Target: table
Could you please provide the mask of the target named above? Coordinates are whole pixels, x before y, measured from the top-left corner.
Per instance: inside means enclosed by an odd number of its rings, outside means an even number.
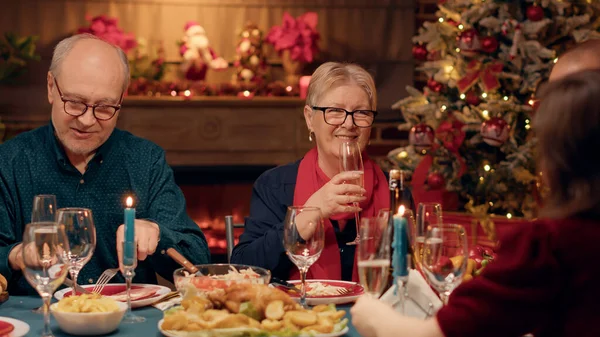
[[[42,301],[40,297],[22,296],[10,296],[9,300],[0,305],[0,316],[15,318],[24,321],[30,325],[30,332],[25,336],[40,336],[43,326],[43,315],[34,313],[31,310],[41,305]],[[145,323],[131,324],[121,324],[118,330],[108,336],[144,336],[148,337],[153,336],[162,336],[157,327],[158,322],[163,316],[163,312],[153,307],[140,308],[135,310],[136,314],[146,317]],[[55,336],[72,336],[61,331],[55,320],[51,317],[51,328]],[[349,325],[349,332],[343,337],[361,337],[351,324]],[[344,305],[339,308],[346,311],[346,318],[350,319],[349,311],[350,305]]]

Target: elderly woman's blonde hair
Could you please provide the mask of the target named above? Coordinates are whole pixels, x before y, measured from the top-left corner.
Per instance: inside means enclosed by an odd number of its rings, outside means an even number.
[[[311,107],[318,105],[317,103],[322,94],[323,94],[335,86],[347,84],[355,84],[362,88],[368,95],[371,110],[376,110],[377,106],[377,97],[374,80],[370,74],[365,69],[358,65],[349,63],[327,62],[318,67],[312,75],[307,92],[306,104]]]

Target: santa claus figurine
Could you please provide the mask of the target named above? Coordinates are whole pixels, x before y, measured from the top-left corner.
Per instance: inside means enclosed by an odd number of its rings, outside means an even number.
[[[185,24],[185,35],[182,40],[182,44],[180,48],[180,53],[183,57],[183,61],[181,65],[181,69],[187,80],[196,81],[201,81],[205,79],[208,67],[215,70],[225,70],[228,66],[228,62],[222,58],[217,56],[213,49],[210,46],[209,41],[206,35],[204,28],[194,21],[191,21]]]

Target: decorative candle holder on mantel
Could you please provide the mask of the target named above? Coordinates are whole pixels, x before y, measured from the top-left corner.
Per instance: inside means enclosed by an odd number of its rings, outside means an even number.
[[[300,78],[302,75],[302,70],[304,69],[305,63],[292,59],[290,50],[284,50],[281,55],[283,67],[286,73],[286,77],[285,78],[286,84],[293,86],[298,85]]]

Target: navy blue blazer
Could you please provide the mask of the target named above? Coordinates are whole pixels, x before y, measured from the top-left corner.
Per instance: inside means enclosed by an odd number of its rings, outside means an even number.
[[[296,268],[286,255],[283,243],[283,222],[289,205],[293,205],[293,200],[300,159],[296,162],[276,167],[265,172],[257,179],[254,185],[251,199],[250,214],[245,221],[244,233],[240,236],[240,240],[232,252],[231,263],[244,264],[262,267],[270,270],[273,276],[284,279],[288,278],[292,267]],[[414,209],[413,199],[409,189],[404,189],[404,197],[411,202],[411,208]]]

